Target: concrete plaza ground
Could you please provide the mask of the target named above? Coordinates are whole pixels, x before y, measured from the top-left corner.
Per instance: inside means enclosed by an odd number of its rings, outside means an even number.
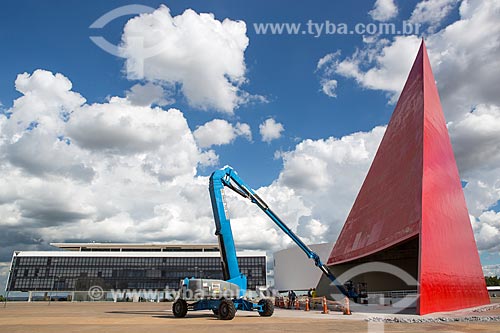
[[[207,311],[189,312],[186,318],[178,319],[173,317],[170,310],[171,303],[112,303],[104,302],[84,303],[52,302],[49,306],[48,302],[9,302],[5,308],[0,304],[0,328],[2,332],[117,332],[121,333],[134,332],[215,332],[219,333],[248,332],[359,332],[454,332],[483,332],[500,333],[500,321],[492,322],[464,322],[418,323],[405,324],[399,323],[368,323],[367,318],[380,317],[380,314],[355,313],[351,316],[344,316],[338,312],[331,312],[325,315],[317,311],[308,312],[293,310],[277,309],[272,317],[265,318],[250,312],[238,312],[233,321],[220,321]],[[451,316],[500,317],[500,307],[480,312],[462,311]]]

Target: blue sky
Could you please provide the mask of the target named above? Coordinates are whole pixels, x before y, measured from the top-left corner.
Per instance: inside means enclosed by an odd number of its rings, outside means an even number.
[[[252,23],[267,22],[300,22],[304,24],[309,20],[320,22],[327,20],[350,23],[371,22],[368,12],[374,4],[370,1],[360,2],[355,5],[348,2],[318,2],[305,5],[297,3],[257,1],[250,4],[235,4],[230,1],[187,1],[177,2],[147,1],[143,4],[156,8],[161,4],[167,4],[173,15],[181,14],[187,7],[199,12],[213,12],[218,20],[227,18],[246,21],[250,43],[245,53],[249,83],[244,86],[247,91],[266,96],[271,102],[240,107],[234,118],[248,123],[254,127],[271,115],[287,128],[284,137],[270,144],[239,142],[235,146],[221,147],[219,152],[221,159],[237,167],[256,187],[270,183],[279,173],[281,162],[272,160],[276,149],[290,150],[297,140],[307,138],[316,139],[331,136],[341,136],[357,131],[367,131],[377,125],[386,124],[392,112],[393,106],[388,104],[384,92],[363,90],[349,80],[342,80],[337,98],[331,98],[322,93],[315,71],[318,59],[328,53],[340,49],[347,54],[352,53],[362,42],[362,36],[327,36],[316,38],[311,36],[257,35],[252,27]],[[1,24],[5,50],[0,70],[2,81],[0,85],[0,101],[7,107],[20,94],[15,91],[13,84],[17,74],[41,68],[62,73],[71,79],[74,90],[79,92],[90,102],[104,102],[109,95],[121,95],[135,83],[123,75],[124,59],[112,56],[97,47],[89,38],[95,32],[88,26],[103,14],[115,8],[136,2],[119,1],[95,2],[89,5],[83,2],[70,3],[66,2],[41,3],[36,1],[26,1],[21,4],[10,2],[9,7],[4,10]],[[213,112],[201,112],[188,106],[181,100],[172,105],[183,110],[192,129],[215,117]],[[111,42],[119,43],[125,22],[132,16],[126,16],[114,20],[101,31],[102,35]],[[411,13],[416,1],[400,3],[400,13]],[[244,145],[246,154],[240,154],[238,145]],[[270,169],[262,174],[261,164]]]
[[[499,86],[499,24],[493,14],[499,10],[496,1],[393,1],[386,8],[372,1],[315,1],[304,3],[284,1],[235,2],[231,1],[143,1],[165,21],[184,19],[178,44],[171,44],[158,57],[145,60],[146,74],[140,80],[132,79],[126,61],[136,61],[134,48],[125,41],[132,35],[125,26],[146,39],[164,38],[169,44],[169,35],[143,28],[148,18],[141,17],[132,23],[133,14],[117,18],[101,29],[89,29],[90,25],[107,12],[136,2],[122,1],[20,1],[4,3],[0,16],[0,38],[2,45],[0,68],[0,109],[13,114],[14,120],[0,116],[2,188],[0,199],[1,228],[10,240],[0,248],[0,262],[7,263],[14,249],[48,249],[50,241],[211,241],[213,228],[206,190],[206,175],[226,164],[232,165],[247,182],[263,194],[290,225],[309,243],[335,241],[371,162],[415,56],[421,38],[425,37],[461,175],[472,223],[485,272],[497,272],[500,266],[500,135],[500,100],[494,88]],[[334,34],[315,37],[309,34],[257,34],[253,25],[263,23],[305,24],[310,20],[316,23],[377,24],[384,22],[400,27],[403,21],[421,25],[419,34]],[[236,239],[241,247],[273,251],[290,245],[289,241],[252,210],[232,199],[236,208],[232,218],[243,224]],[[204,94],[205,88],[223,82],[228,92],[247,96],[252,102],[239,101],[229,110],[213,106],[225,99]],[[120,46],[126,59],[106,53],[89,39],[97,34]],[[134,86],[165,94],[143,105],[134,104],[131,91]],[[269,129],[275,136],[264,141],[259,129],[270,118],[284,130]],[[227,19],[232,26],[216,33],[209,29]],[[230,50],[231,60],[205,56],[214,50],[220,54]],[[206,37],[200,29],[189,30],[191,24],[206,24]],[[200,13],[212,13],[214,18],[199,23]],[[184,56],[178,59],[174,45],[182,45]],[[60,112],[69,112],[70,120],[60,121]],[[70,145],[59,145],[57,137],[64,137]],[[33,121],[40,124],[36,129],[25,130]],[[222,120],[214,130],[214,119]],[[191,95],[183,89],[190,84]],[[165,111],[175,107],[180,113]],[[191,8],[194,15],[183,14]]]

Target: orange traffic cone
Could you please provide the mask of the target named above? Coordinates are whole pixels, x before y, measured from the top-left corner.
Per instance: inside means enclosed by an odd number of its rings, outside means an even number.
[[[346,315],[351,315],[349,300],[349,298],[347,297],[345,297],[345,304],[343,314]]]
[[[297,299],[295,303],[295,308],[296,310],[300,310],[300,303],[298,299]]]
[[[328,314],[329,312],[328,308],[327,303],[326,297],[324,296],[322,301],[323,309],[322,313],[324,314]]]
[[[305,311],[310,311],[310,309],[309,298],[306,299],[305,307]]]

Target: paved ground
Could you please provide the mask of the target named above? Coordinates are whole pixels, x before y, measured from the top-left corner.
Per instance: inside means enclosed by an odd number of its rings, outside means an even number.
[[[374,314],[355,313],[351,316],[344,316],[335,311],[325,315],[317,311],[306,312],[302,311],[277,309],[273,317],[264,318],[255,313],[239,312],[233,321],[223,321],[216,319],[210,312],[189,312],[187,318],[177,319],[172,316],[169,303],[77,303],[53,302],[49,305],[45,302],[30,303],[10,302],[5,309],[0,304],[0,331],[5,332],[116,332],[122,333],[133,332],[214,332],[218,333],[251,332],[366,332],[374,333],[387,332],[481,332],[496,333],[500,332],[500,322],[472,322],[394,324],[369,323],[365,320]],[[500,307],[492,310],[481,312],[466,311],[455,314],[455,316],[500,316]]]

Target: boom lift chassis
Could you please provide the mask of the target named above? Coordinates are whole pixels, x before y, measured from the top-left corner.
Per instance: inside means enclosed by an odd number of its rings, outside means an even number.
[[[223,194],[224,187],[228,187],[235,192],[255,204],[286,234],[304,251],[308,258],[313,259],[316,266],[329,278],[342,294],[349,296],[348,292],[338,281],[326,265],[321,261],[320,257],[305,244],[268,206],[238,175],[232,167],[227,166],[212,173],[209,188],[213,212],[221,255],[221,260],[224,280],[216,280],[193,278],[186,278],[181,281],[180,297],[174,302],[172,310],[175,317],[185,317],[188,311],[210,310],[222,320],[229,320],[233,319],[237,310],[248,311],[257,311],[261,316],[268,317],[273,315],[274,306],[271,300],[264,298],[256,304],[244,298],[247,288],[247,278],[239,269],[234,241],[230,223],[226,210]],[[190,296],[197,292],[197,297]]]

